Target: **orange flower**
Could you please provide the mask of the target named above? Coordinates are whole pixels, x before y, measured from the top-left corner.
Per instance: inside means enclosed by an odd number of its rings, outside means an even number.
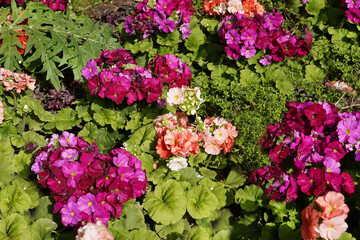
[[[169,157],[171,153],[170,150],[168,150],[166,145],[164,141],[164,136],[158,139],[156,148],[157,152],[160,156],[162,158],[167,158]]]
[[[321,207],[323,211],[321,215],[322,218],[326,220],[336,217],[341,217],[344,219],[348,218],[347,217],[347,212],[348,214],[349,210],[348,206],[345,204],[344,200],[344,196],[340,193],[333,191],[329,191],[325,196],[321,196],[317,198],[316,203]]]
[[[318,211],[312,208],[313,205],[310,205],[303,210],[301,215],[302,217],[301,235],[304,240],[317,240],[315,239],[321,235],[318,233],[319,223],[318,225],[319,219],[319,215],[320,215]]]

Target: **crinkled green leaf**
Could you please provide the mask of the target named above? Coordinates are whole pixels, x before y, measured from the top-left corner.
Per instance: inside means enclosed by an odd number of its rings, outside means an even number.
[[[202,31],[198,25],[192,29],[192,33],[190,35],[185,41],[185,47],[189,50],[193,52],[197,52],[198,51],[200,46],[205,43],[205,35]]]
[[[4,184],[8,183],[11,179],[11,174],[14,172],[15,168],[14,164],[12,160],[14,154],[14,150],[11,145],[10,140],[2,140],[4,141],[0,141],[0,154],[1,158],[0,167],[0,182],[4,183]]]
[[[20,148],[24,146],[25,144],[25,143],[21,135],[14,135],[11,137],[11,141],[12,145],[14,145],[16,147]]]
[[[154,157],[152,155],[145,153],[140,154],[142,155],[137,155],[137,157],[142,163],[142,168],[144,171],[145,169],[147,174],[153,171],[155,169],[153,168],[154,162]]]
[[[17,130],[16,129],[11,122],[7,122],[0,125],[0,139],[3,140],[7,140],[12,136],[17,134]]]
[[[19,173],[26,167],[28,168],[30,165],[32,159],[32,155],[30,154],[25,153],[25,151],[20,151],[19,153],[14,156],[13,160],[14,162],[15,172]]]
[[[229,230],[222,230],[218,232],[214,235],[214,236],[209,239],[213,240],[226,240],[230,239],[231,233],[231,231]]]
[[[262,232],[262,234],[260,240],[272,240],[277,238],[278,234],[278,228],[275,223],[271,222],[272,223],[266,223],[264,227],[263,225]]]
[[[77,116],[77,115],[76,111],[70,108],[65,108],[61,110],[54,116],[55,120],[55,124],[56,128],[60,131],[64,131],[68,129],[70,129],[80,123],[81,121]]]
[[[16,177],[12,182],[12,184],[18,186],[24,190],[26,194],[30,197],[31,200],[30,209],[35,208],[39,203],[39,189],[38,189],[36,184],[32,182],[27,181],[20,177]]]
[[[205,19],[201,20],[200,24],[206,28],[210,33],[216,33],[217,29],[218,29],[218,25],[220,24],[219,20],[218,20],[214,18],[203,18]]]
[[[84,102],[81,102],[81,104],[78,104],[76,107],[76,111],[78,115],[78,117],[83,119],[83,120],[87,122],[92,120],[92,117],[90,113],[90,105],[88,105]]]
[[[53,216],[54,216],[52,213],[53,208],[53,204],[51,201],[49,196],[44,196],[39,199],[39,203],[37,207],[34,210],[33,208],[31,218],[34,222],[34,220],[42,218],[47,218],[51,220],[53,220]]]
[[[30,230],[32,238],[30,239],[35,240],[51,240],[54,238],[51,236],[53,229],[54,231],[57,227],[57,224],[51,220],[47,218],[42,218],[37,220],[31,225]]]
[[[14,213],[9,216],[0,220],[0,239],[2,239],[7,240],[5,239],[14,240],[32,240],[30,233],[28,224],[24,218],[24,217],[17,213]]]
[[[208,189],[203,186],[195,186],[190,189],[186,194],[187,202],[187,210],[191,216],[195,219],[199,219],[208,217],[217,207],[218,203],[218,201],[215,195]]]
[[[351,233],[345,232],[343,233],[342,233],[341,237],[336,240],[353,240],[357,239],[350,234]]]
[[[150,240],[156,240],[160,239],[158,237],[153,231],[144,229],[139,229],[141,230],[135,230],[130,232],[129,236],[129,240],[145,240],[143,239]]]
[[[131,149],[137,146],[138,146],[144,150],[151,151],[150,146],[152,143],[156,144],[156,140],[155,138],[156,132],[153,124],[151,123],[140,128],[133,133],[126,142],[127,148],[127,149]]]
[[[239,203],[242,208],[243,209],[247,211],[253,211],[257,209],[262,203],[262,199],[263,191],[259,186],[253,185],[249,185],[251,186],[245,186],[245,188],[244,189],[240,189],[236,192],[235,197],[236,202]]]
[[[321,9],[325,8],[327,0],[309,0],[309,2],[307,2],[305,8],[308,13],[314,16],[318,16],[321,10]]]
[[[235,170],[231,170],[226,179],[224,182],[225,185],[231,188],[235,188],[235,189],[241,186],[245,183],[246,179],[246,178]]]
[[[207,240],[209,239],[209,235],[205,229],[203,227],[199,226],[194,226],[196,227],[192,227],[186,239],[189,240]]]
[[[80,137],[84,137],[82,138],[89,143],[95,142],[97,137],[98,137],[98,129],[96,125],[92,122],[88,122],[90,123],[86,123],[82,130],[78,133],[79,138]]]
[[[49,112],[44,110],[43,106],[41,104],[40,100],[35,99],[28,96],[25,96],[20,99],[20,104],[25,106],[26,105],[30,108],[37,117],[43,122],[49,122],[54,121],[54,115]]]
[[[116,132],[107,130],[106,128],[102,128],[98,129],[98,135],[95,142],[96,142],[98,146],[101,151],[107,152],[115,145],[117,136],[119,134]]]
[[[155,170],[151,172],[147,175],[148,179],[148,181],[150,181],[157,185],[166,181],[167,177],[168,168],[164,166],[160,166]]]
[[[324,72],[318,67],[312,64],[311,65],[307,65],[305,70],[306,74],[305,75],[306,79],[314,83],[314,84],[317,83],[322,82],[324,80],[325,76]]]
[[[210,157],[209,155],[202,150],[200,150],[198,154],[196,156],[193,154],[192,153],[189,157],[189,164],[192,166],[196,166],[200,163],[202,163],[206,161],[204,160],[208,158],[206,157]]]
[[[216,171],[214,171],[204,167],[200,168],[199,170],[202,176],[212,179],[216,179],[215,178],[217,175]]]
[[[155,225],[155,229],[157,233],[161,238],[165,238],[170,234],[174,233],[178,234],[182,234],[184,231],[184,220],[180,220],[180,221],[174,224],[164,225]]]
[[[131,132],[133,132],[142,126],[141,123],[140,118],[141,120],[141,114],[139,112],[135,111],[128,116],[132,119],[128,121],[125,127],[126,130],[131,130]]]
[[[174,180],[170,179],[165,182],[160,184],[156,186],[154,192],[148,192],[144,200],[143,207],[147,210],[149,215],[155,222],[166,225],[173,224],[177,222],[182,218],[186,211],[186,199],[184,196],[183,190],[179,183]]]
[[[180,180],[182,181],[186,181],[192,184],[192,185],[196,185],[196,184],[201,178],[197,172],[196,172],[194,168],[187,167],[187,168],[180,169],[178,172],[180,173]]]
[[[178,30],[174,30],[173,32],[169,34],[170,33],[161,33],[157,35],[157,40],[156,40],[159,45],[167,46],[172,48],[173,49],[178,47],[178,42],[179,44],[182,40],[181,39],[180,33]]]
[[[248,69],[244,69],[240,71],[240,83],[244,85],[245,86],[250,86],[259,84],[260,80],[256,73],[255,73]]]
[[[109,230],[113,235],[115,239],[124,239],[128,240],[129,238],[129,232],[125,227],[125,219],[121,218],[120,219],[112,220],[111,219],[108,223],[108,228]]]
[[[231,224],[231,220],[233,216],[233,215],[229,209],[227,208],[223,208],[219,213],[220,217],[213,222],[213,231],[215,232],[223,230],[229,230],[232,228]]]
[[[43,147],[47,145],[47,143],[44,137],[44,136],[41,135],[33,131],[27,131],[29,132],[24,132],[23,131],[22,136],[24,140],[26,146],[29,142],[36,143],[37,143],[39,147]]]
[[[279,228],[279,238],[280,240],[295,239],[301,239],[301,230],[300,228],[296,230],[296,226],[295,226],[294,222],[285,222],[281,224]]]
[[[14,185],[6,185],[0,192],[0,209],[3,214],[10,214],[14,212],[16,212],[23,213],[23,212],[28,210],[32,204],[31,199],[21,187]]]
[[[133,205],[125,208],[122,214],[124,214],[125,222],[125,226],[127,230],[140,229],[146,229],[146,226],[144,216],[140,209],[138,205]]]
[[[211,191],[216,197],[218,201],[218,202],[217,208],[219,209],[224,206],[226,205],[226,194],[227,190],[224,188],[224,184],[223,184],[219,182],[215,182],[207,178],[203,178],[199,183],[201,185],[205,187]]]
[[[293,84],[288,80],[277,80],[276,83],[276,88],[279,89],[280,92],[286,95],[290,95],[293,94],[294,88]]]

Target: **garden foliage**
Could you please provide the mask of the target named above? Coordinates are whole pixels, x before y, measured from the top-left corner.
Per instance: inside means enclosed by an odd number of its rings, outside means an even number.
[[[359,213],[359,152],[358,101],[360,59],[359,30],[356,15],[359,6],[349,6],[349,1],[333,0],[264,0],[260,1],[244,0],[234,7],[233,1],[191,1],[145,0],[130,17],[116,29],[95,22],[71,10],[72,1],[66,11],[54,11],[44,4],[28,0],[18,6],[14,0],[0,4],[0,123],[0,239],[74,239],[79,228],[79,238],[89,231],[103,231],[117,239],[299,239],[313,236],[331,239],[330,235],[346,239],[360,238]],[[327,215],[326,204],[341,210],[338,215]],[[258,39],[268,41],[266,47],[253,40],[263,33],[267,29],[267,34]],[[327,230],[334,219],[338,221],[334,231]],[[262,7],[266,13],[262,17],[254,12],[262,13]],[[274,21],[275,28],[270,27],[269,19]],[[249,55],[250,47],[258,49]],[[235,8],[241,12],[232,15]],[[234,48],[240,57],[234,57]]]

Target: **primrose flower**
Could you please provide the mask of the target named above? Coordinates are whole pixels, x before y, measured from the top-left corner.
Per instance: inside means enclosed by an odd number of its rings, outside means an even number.
[[[65,226],[69,226],[67,225],[74,226],[80,221],[81,221],[81,217],[80,213],[81,211],[78,206],[75,202],[69,202],[68,204],[64,205],[60,212],[61,212],[61,220],[64,225]]]
[[[340,217],[336,217],[329,220],[323,220],[319,227],[320,235],[323,238],[327,240],[331,240],[340,238],[343,232],[344,232],[347,230],[348,226],[344,219]]]
[[[95,76],[97,75],[98,71],[97,65],[95,61],[96,60],[91,60],[90,62],[89,60],[85,68],[82,69],[82,73],[83,75],[86,79],[90,79]]]
[[[186,168],[188,165],[186,158],[175,158],[171,160],[170,160],[168,164],[166,165],[171,169],[169,170],[176,171],[177,171],[183,168]]]
[[[70,133],[66,131],[64,131],[61,138],[59,138],[59,142],[61,146],[65,147],[69,146],[71,147],[75,147],[77,143],[77,141],[76,136],[72,133]]]
[[[356,144],[360,137],[360,131],[359,124],[355,117],[353,116],[350,117],[345,119],[344,119],[339,122],[337,126],[337,131],[339,138],[339,142],[344,143],[348,142],[351,144]]]
[[[76,240],[114,240],[114,237],[102,222],[103,221],[98,220],[96,224],[95,224],[91,222],[88,223],[84,226],[78,229],[78,235],[76,236]]]
[[[86,213],[89,215],[97,210],[97,204],[96,199],[94,195],[90,193],[87,193],[87,194],[80,197],[77,202],[78,206],[81,211]]]
[[[167,103],[171,106],[178,105],[182,104],[185,100],[185,97],[183,91],[179,88],[175,87],[170,89],[167,94]]]

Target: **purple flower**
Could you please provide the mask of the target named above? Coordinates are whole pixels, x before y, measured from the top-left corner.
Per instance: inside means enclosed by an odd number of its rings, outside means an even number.
[[[161,98],[159,98],[158,100],[157,98],[158,108],[161,108],[167,106],[166,100]]]
[[[59,140],[60,145],[64,147],[70,146],[71,147],[75,147],[77,143],[77,139],[75,135],[72,133],[70,133],[66,131],[65,130],[62,134],[62,136]]]
[[[130,35],[132,35],[134,32],[134,26],[133,26],[131,17],[128,17],[124,22],[124,24],[125,32],[129,34]]]
[[[240,52],[240,47],[237,45],[229,44],[229,45],[225,47],[225,50],[229,57],[235,59],[239,59],[240,55],[241,55]]]
[[[339,142],[343,143],[350,142],[348,143],[353,144],[357,143],[358,139],[360,138],[360,134],[359,125],[358,121],[357,121],[355,116],[349,116],[351,117],[342,120],[338,123],[337,127],[337,131],[339,139]]]
[[[241,39],[245,45],[248,45],[253,46],[255,44],[256,40],[258,34],[257,33],[255,30],[248,28],[250,29],[248,29],[241,33]]]
[[[89,215],[97,210],[97,203],[96,199],[94,195],[90,193],[87,193],[87,194],[80,197],[77,202],[78,206],[81,211],[86,213]]]
[[[264,56],[266,57],[262,56],[261,55],[261,59],[259,61],[261,64],[265,66],[266,65],[270,65],[271,63],[271,59],[273,58],[269,55]]]
[[[164,21],[159,24],[159,30],[161,30],[166,33],[173,32],[176,26],[176,22],[172,20],[169,19]]]
[[[192,32],[192,30],[188,28],[190,27],[189,23],[183,23],[179,28],[179,29],[182,34],[182,39],[186,39]]]
[[[340,174],[340,167],[341,165],[339,161],[338,163],[335,159],[326,157],[324,162],[325,170],[325,171],[329,173],[332,172],[338,174]]]
[[[77,158],[78,154],[78,151],[74,149],[66,149],[61,153],[61,157],[63,160],[72,161]]]
[[[92,78],[92,77],[97,75],[98,71],[97,65],[95,60],[90,60],[92,61],[88,61],[86,67],[82,69],[82,73],[85,78],[88,79]]]
[[[245,56],[245,58],[250,58],[256,54],[256,50],[254,46],[250,46],[244,45],[241,49],[240,53],[241,53],[242,56]]]
[[[360,9],[356,8],[349,8],[349,9],[345,11],[346,16],[348,17],[349,21],[356,23],[359,23],[360,21]]]
[[[61,220],[64,225],[65,226],[69,226],[67,225],[74,226],[80,221],[81,221],[81,217],[80,212],[81,212],[78,206],[75,202],[69,202],[68,204],[64,205],[60,212],[61,212]]]
[[[226,43],[229,44],[239,44],[240,42],[240,35],[237,29],[230,29],[225,35]]]
[[[159,12],[164,12],[168,15],[170,16],[173,12],[176,6],[176,3],[172,0],[160,0],[156,1],[156,10],[161,11]]]

